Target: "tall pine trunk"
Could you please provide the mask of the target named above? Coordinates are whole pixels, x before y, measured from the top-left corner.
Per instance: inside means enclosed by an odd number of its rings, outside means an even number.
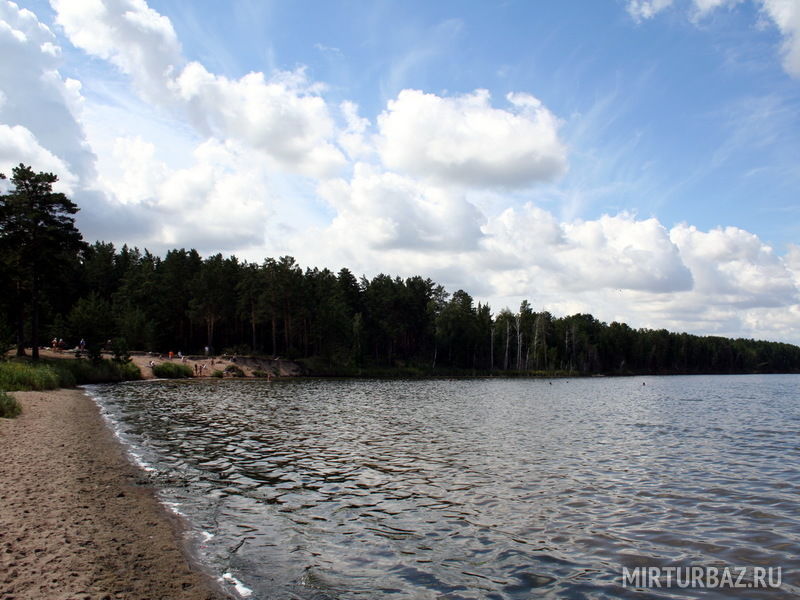
[[[495,329],[493,326],[490,330],[490,370],[493,371],[494,369],[494,341]]]
[[[207,332],[207,343],[210,349],[213,348],[213,343],[212,345],[214,329],[215,321],[215,316],[206,316]]]
[[[17,330],[16,334],[17,340],[17,349],[16,356],[21,357],[26,356],[25,349],[25,338],[24,334],[25,316],[23,304],[20,302],[17,312]]]
[[[510,321],[506,319],[506,339],[504,361],[504,370],[508,370],[509,358],[509,353],[510,331]]]
[[[32,279],[31,302],[31,336],[32,358],[34,361],[39,359],[39,346],[38,342],[39,320],[39,308],[38,285],[38,277],[35,273]]]
[[[251,303],[251,321],[252,343],[252,350],[255,354],[256,350],[256,312],[255,303]]]

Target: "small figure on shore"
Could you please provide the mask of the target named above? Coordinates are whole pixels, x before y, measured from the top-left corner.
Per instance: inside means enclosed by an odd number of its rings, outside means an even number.
[[[209,346],[206,345],[204,348],[204,352],[206,357],[210,356],[209,355]]]
[[[168,359],[171,361],[172,361],[174,357],[174,353],[173,351],[169,351],[168,355]]]
[[[85,345],[86,345],[85,339],[82,338],[80,341],[79,345],[79,349],[82,353],[85,349]]]
[[[148,364],[148,367],[152,369],[155,365],[154,361],[151,359]]]
[[[195,363],[193,368],[195,376],[197,376],[199,373],[199,368],[197,363]]]
[[[204,373],[206,368],[206,364],[204,363],[203,363],[200,368],[200,371],[201,377]]]

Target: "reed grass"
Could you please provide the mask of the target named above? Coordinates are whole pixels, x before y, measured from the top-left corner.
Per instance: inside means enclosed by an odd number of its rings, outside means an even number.
[[[0,362],[0,389],[11,391],[36,391],[70,387],[82,384],[115,382],[140,379],[141,373],[134,363],[118,362],[104,360],[97,362],[81,359],[55,359],[36,362],[20,361],[8,361]]]
[[[156,377],[163,378],[186,378],[194,376],[192,368],[184,364],[167,362],[165,363],[158,364],[153,367],[153,372]]]
[[[23,391],[56,389],[62,387],[59,373],[48,365],[8,361],[10,362],[0,362],[0,389],[11,391],[19,390]]]

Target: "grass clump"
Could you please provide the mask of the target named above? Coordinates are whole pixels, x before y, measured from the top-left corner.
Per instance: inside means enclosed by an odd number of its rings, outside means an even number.
[[[258,378],[269,378],[273,375],[269,372],[261,370],[254,370],[252,373],[253,377]]]
[[[214,370],[211,375],[211,377],[219,378],[223,378],[224,374],[222,370]]]
[[[59,374],[61,381],[61,387],[71,387],[82,384],[116,382],[142,379],[139,368],[131,362],[118,362],[110,360],[94,361],[79,359],[77,360],[54,360],[47,364]]]
[[[22,411],[21,406],[17,400],[9,395],[4,391],[0,391],[0,418],[16,418]]]
[[[167,362],[155,365],[152,369],[155,376],[161,378],[167,378],[171,379],[178,378],[187,378],[193,376],[193,370],[188,366],[183,364]]]
[[[81,359],[53,359],[36,362],[18,361],[0,362],[0,389],[11,391],[37,391],[71,387],[82,384],[115,382],[141,379],[141,373],[134,363],[126,362],[116,362],[108,360],[92,361]]]
[[[23,391],[55,389],[61,387],[61,381],[58,373],[48,365],[42,364],[33,364],[25,362],[0,362],[0,389],[11,391],[19,390]]]

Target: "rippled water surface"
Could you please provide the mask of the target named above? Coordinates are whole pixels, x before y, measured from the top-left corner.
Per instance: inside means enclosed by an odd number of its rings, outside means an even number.
[[[780,590],[749,591],[737,597],[777,599],[800,595],[800,376],[719,376],[709,377],[598,378],[574,380],[299,381],[270,383],[245,381],[155,382],[96,387],[91,390],[137,455],[150,467],[156,484],[192,525],[196,550],[207,564],[253,598],[360,599],[686,598],[736,596],[731,590],[636,590],[621,587],[621,566],[678,565],[782,566]]]

